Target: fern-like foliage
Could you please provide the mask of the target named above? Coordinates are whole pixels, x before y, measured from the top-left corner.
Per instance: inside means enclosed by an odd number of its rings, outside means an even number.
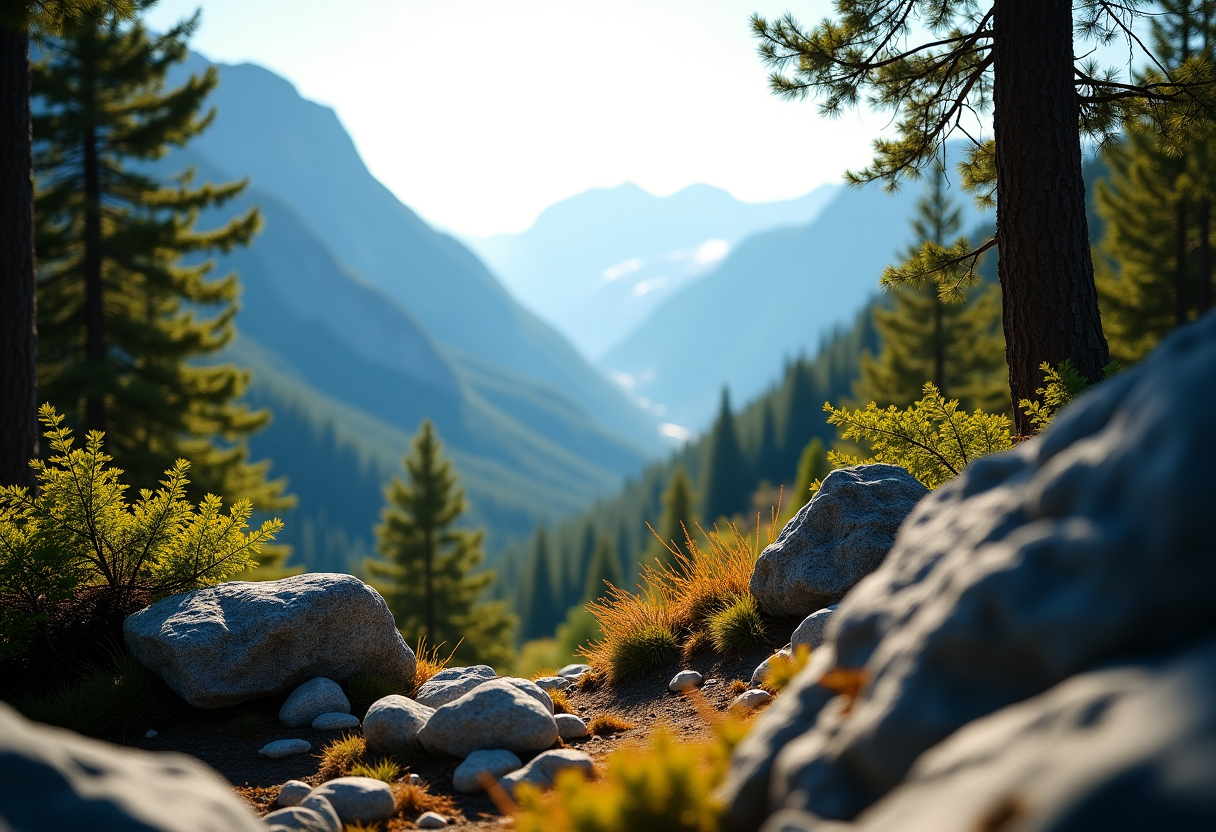
[[[925,383],[921,400],[902,410],[892,406],[881,410],[873,401],[863,409],[834,408],[826,402],[823,409],[829,413],[828,423],[840,429],[842,439],[868,442],[872,448],[872,457],[865,459],[835,452],[828,453],[833,468],[880,462],[897,465],[905,468],[928,488],[933,489],[959,473],[967,464],[978,457],[1009,449],[1012,444],[1009,416],[988,414],[978,409],[970,414],[960,410],[958,400],[946,400],[932,383]]]
[[[159,490],[142,489],[137,500],[128,501],[120,470],[110,466],[111,458],[103,451],[103,433],[90,431],[83,448],[75,448],[72,432],[49,404],[39,410],[53,456],[32,462],[39,484],[37,495],[24,487],[0,487],[0,597],[11,613],[14,601],[21,605],[24,623],[9,622],[15,632],[28,632],[28,622],[43,618],[47,605],[66,599],[89,587],[101,587],[128,597],[160,596],[214,584],[255,565],[258,552],[283,526],[278,519],[266,520],[256,531],[246,532],[252,509],[248,500],[237,501],[225,514],[220,497],[208,494],[197,508],[185,498],[189,462],[179,459],[166,473]]]
[[[1047,362],[1041,363],[1040,368],[1044,373],[1044,386],[1035,390],[1038,400],[1023,399],[1019,400],[1019,406],[1028,417],[1034,427],[1036,434],[1046,428],[1058,412],[1091,386],[1089,380],[1079,372],[1069,359],[1064,359],[1055,369]],[[1103,368],[1103,381],[1119,372],[1121,368],[1117,362],[1112,362]]]

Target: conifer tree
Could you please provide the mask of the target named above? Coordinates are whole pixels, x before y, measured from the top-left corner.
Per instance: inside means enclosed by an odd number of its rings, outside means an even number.
[[[1099,66],[1084,43],[1124,39],[1130,51],[1141,48],[1136,31],[1146,4],[1080,0],[998,0],[992,4],[950,0],[834,0],[834,12],[808,30],[790,14],[776,20],[752,17],[763,60],[776,70],[769,80],[775,93],[790,98],[817,97],[823,113],[836,114],[866,102],[892,115],[896,135],[875,139],[873,163],[846,176],[854,184],[880,180],[893,188],[938,161],[947,140],[954,136],[975,137],[985,115],[991,113],[992,140],[973,139],[961,171],[964,184],[980,201],[999,206],[994,238],[975,248],[968,243],[948,248],[927,243],[916,262],[884,275],[885,282],[936,283],[945,295],[974,282],[978,254],[997,246],[1011,401],[1032,397],[1042,383],[1042,365],[1057,366],[1067,358],[1089,381],[1097,383],[1110,359],[1099,312],[1085,208],[1081,134],[1108,139],[1129,119],[1151,118],[1167,143],[1177,145],[1216,111],[1212,67],[1196,58],[1174,71],[1164,71],[1152,55],[1137,54],[1135,62],[1153,67],[1142,78]],[[1017,435],[1034,433],[1028,417],[1016,413]]]
[[[761,429],[754,467],[757,480],[764,480],[770,483],[781,482],[787,472],[783,470],[784,458],[778,443],[773,404],[770,396],[762,402]]]
[[[814,483],[823,479],[831,470],[825,446],[820,437],[814,437],[805,446],[799,460],[795,487],[791,497],[789,513],[795,513],[809,502],[812,496],[810,490]]]
[[[1130,124],[1121,143],[1110,143],[1103,153],[1111,175],[1097,184],[1096,207],[1105,224],[1096,267],[1099,297],[1113,358],[1123,364],[1142,359],[1172,327],[1205,313],[1212,304],[1211,205],[1216,189],[1216,135],[1209,129],[1189,142],[1178,152],[1168,152],[1160,147],[1149,125]],[[1160,13],[1151,21],[1155,52],[1166,66],[1175,70],[1197,55],[1212,60],[1215,4],[1212,0],[1164,0]]]
[[[441,443],[430,421],[425,420],[413,440],[411,452],[404,459],[407,481],[395,476],[385,491],[386,505],[376,531],[378,559],[367,559],[365,566],[375,585],[385,598],[403,635],[412,643],[425,636],[426,644],[460,646],[457,652],[463,661],[501,665],[510,659],[515,618],[507,613],[504,601],[479,601],[494,579],[492,570],[477,571],[483,560],[481,530],[462,529],[456,525],[467,506],[451,463],[443,456]]]
[[[542,526],[536,530],[531,565],[529,571],[530,579],[525,589],[524,607],[526,611],[523,630],[523,640],[530,640],[552,636],[558,623],[562,619],[565,610],[554,583],[547,530]]]
[[[969,298],[943,297],[934,285],[904,286],[896,284],[891,287],[893,296],[890,309],[875,305],[874,318],[884,346],[877,357],[864,356],[854,394],[859,401],[904,408],[921,399],[924,382],[929,381],[948,399],[959,399],[966,410],[980,408],[993,413],[1010,411],[1003,339],[1000,329],[1000,301],[997,286],[979,287]],[[944,171],[935,169],[912,223],[917,240],[945,247],[961,229],[961,212],[947,195]],[[918,243],[908,254],[909,259],[916,258],[921,247]]]
[[[42,104],[35,118],[36,226],[39,261],[39,372],[41,393],[87,430],[104,430],[114,460],[136,487],[152,487],[177,457],[191,460],[193,490],[249,499],[260,509],[284,506],[282,481],[267,482],[268,462],[249,464],[247,436],[266,424],[270,415],[239,404],[250,375],[234,366],[200,362],[232,341],[239,285],[236,274],[208,280],[213,264],[198,256],[248,244],[261,224],[256,208],[212,231],[194,228],[200,212],[222,205],[244,190],[244,182],[193,187],[189,170],[166,182],[137,169],[204,131],[214,114],[200,111],[218,79],[214,69],[167,90],[166,73],[187,56],[187,41],[197,26],[198,14],[161,35],[151,35],[140,22],[120,23],[108,14],[91,13],[70,33],[46,41],[42,59],[33,67],[33,93]]]
[[[653,566],[655,561],[664,564],[673,564],[675,559],[669,547],[673,547],[682,551],[686,549],[686,535],[695,534],[696,519],[694,507],[695,501],[690,480],[683,466],[678,464],[673,470],[662,498],[663,511],[657,531],[659,539],[652,538],[646,552],[647,564]]]
[[[599,599],[607,593],[609,584],[616,587],[623,587],[623,571],[615,547],[609,537],[599,536],[594,554],[587,571],[587,578],[583,591],[583,600],[588,601]]]
[[[713,521],[720,517],[729,517],[747,507],[752,485],[741,451],[730,403],[728,390],[723,388],[720,408],[708,445],[703,488],[705,516]]]
[[[596,553],[598,541],[594,525],[589,518],[583,525],[580,545],[568,563],[564,584],[564,606],[568,608],[577,604],[582,598],[589,570]]]

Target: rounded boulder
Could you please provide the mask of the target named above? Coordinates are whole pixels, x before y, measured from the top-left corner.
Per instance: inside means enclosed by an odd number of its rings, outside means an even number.
[[[363,722],[363,732],[369,749],[391,754],[405,752],[416,745],[419,730],[436,711],[400,694],[392,694],[376,701],[369,708]]]
[[[475,751],[486,749],[504,749],[519,753],[539,751],[551,747],[558,739],[557,726],[552,714],[533,696],[506,680],[494,680],[485,683],[454,701],[437,709],[418,733],[419,740],[429,752],[465,757]]]

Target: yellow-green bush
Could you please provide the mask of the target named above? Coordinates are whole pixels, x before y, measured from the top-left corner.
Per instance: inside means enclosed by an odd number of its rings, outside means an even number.
[[[754,597],[747,595],[738,598],[724,608],[711,615],[708,622],[710,635],[715,648],[720,653],[727,656],[735,656],[764,643],[766,639],[766,630],[759,606]]]

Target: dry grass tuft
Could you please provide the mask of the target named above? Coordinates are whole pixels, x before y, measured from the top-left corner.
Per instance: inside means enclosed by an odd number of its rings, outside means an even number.
[[[460,645],[459,641],[446,658],[441,658],[439,652],[443,645],[428,646],[424,637],[420,637],[414,650],[417,662],[415,675],[412,687],[408,695],[413,697],[419,687],[438,673],[447,667]]]
[[[245,712],[232,719],[229,725],[229,731],[238,738],[248,738],[256,736],[267,729],[268,723],[260,714]]]
[[[530,677],[531,681],[535,681],[542,678],[549,677],[557,675],[557,669],[552,667],[541,667],[533,672]]]
[[[743,680],[733,680],[728,687],[728,690],[732,696],[736,696],[745,692],[751,688],[748,682]]]
[[[429,811],[433,811],[451,818],[455,815],[460,815],[459,809],[451,796],[432,794],[426,785],[412,785],[408,783],[396,783],[392,786],[397,812],[415,817]]]
[[[617,714],[609,712],[597,715],[588,722],[588,730],[590,734],[602,736],[627,731],[636,727],[634,723]]]
[[[566,691],[555,689],[547,692],[553,704],[555,714],[562,714],[571,713],[571,708]]]
[[[682,648],[682,659],[687,662],[710,651],[715,647],[709,630],[699,629],[692,632],[685,638]]]
[[[709,630],[713,644],[718,653],[727,656],[736,656],[765,643],[767,636],[764,621],[757,601],[750,594],[735,599],[727,606],[716,612],[709,619]]]
[[[355,823],[343,825],[343,829],[342,832],[381,832],[379,825],[366,825],[360,822],[355,822]]]
[[[319,773],[323,780],[327,780],[348,775],[354,766],[363,762],[363,756],[366,750],[366,743],[362,736],[346,734],[340,739],[335,740],[323,748],[319,756],[321,761],[319,768]]]
[[[573,687],[580,692],[589,692],[598,689],[604,682],[606,677],[602,671],[597,670],[593,670],[588,672],[581,674],[574,683]]]
[[[616,682],[636,677],[684,655],[689,657],[705,649],[710,620],[751,597],[749,586],[754,565],[764,544],[771,543],[778,532],[779,505],[766,527],[757,516],[757,532],[745,534],[732,524],[722,533],[716,526],[709,532],[698,526],[703,543],[686,533],[686,553],[672,548],[673,565],[643,565],[639,592],[635,594],[611,585],[606,596],[587,607],[599,624],[604,638],[578,650],[594,667],[606,670],[609,681]],[[756,616],[745,616],[739,628],[726,628],[746,641],[763,637],[763,629],[751,619],[760,615],[757,609]],[[728,639],[730,649],[736,649],[737,639]],[[674,640],[675,652],[669,648]]]

